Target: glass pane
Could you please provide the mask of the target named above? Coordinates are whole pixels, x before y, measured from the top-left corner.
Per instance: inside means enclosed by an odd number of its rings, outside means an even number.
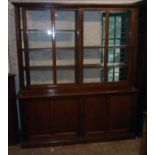
[[[21,32],[21,45],[23,49],[24,47],[24,41],[23,32]]]
[[[29,31],[28,34],[28,47],[31,48],[51,48],[52,46],[52,37],[50,32],[49,34],[47,30],[47,32],[45,31]]]
[[[83,78],[83,82],[86,83],[101,82],[102,82],[103,76],[103,69],[99,68],[84,68]]]
[[[75,65],[75,54],[74,50],[69,50],[71,49],[67,50],[61,50],[57,49],[56,56],[56,65],[60,66],[58,65],[65,65],[63,66],[68,65]]]
[[[127,80],[128,74],[128,69],[126,68],[120,68],[119,75],[119,80]]]
[[[52,53],[51,49],[47,49],[43,51],[39,50],[33,51],[29,51],[29,54],[30,66],[51,66],[53,65],[52,58]]]
[[[113,82],[113,76],[114,78],[113,71],[113,67],[108,67],[108,82]]]
[[[25,65],[25,52],[23,50],[22,52],[23,64],[24,67]]]
[[[52,84],[53,82],[53,74],[52,70],[48,69],[43,69],[45,70],[31,70],[30,73],[31,84],[33,85],[34,84]]]
[[[75,65],[75,25],[75,11],[56,11],[55,18],[55,25],[56,43],[56,65],[61,67],[66,66],[70,68],[65,68],[61,69],[57,67],[57,82],[58,84],[65,83],[75,83],[75,70],[73,65]]]
[[[91,49],[85,48],[84,51],[84,59],[83,63],[86,64],[96,64],[103,65],[104,61],[104,49],[102,48],[95,48]]]
[[[24,86],[26,86],[27,85],[26,80],[26,72],[25,69],[23,75],[24,73],[23,77],[24,75]]]
[[[65,31],[67,32],[63,31],[65,32],[56,32],[56,47],[75,47],[75,32]]]
[[[75,71],[71,69],[67,69],[69,70],[65,69],[60,70],[62,69],[57,69],[57,83],[75,83]]]
[[[127,70],[128,72],[127,68],[128,67],[108,67],[108,82],[115,82],[123,80],[127,80],[128,73]]]
[[[26,13],[27,17],[27,26],[28,30],[31,29],[39,29],[50,30],[51,28],[51,11],[49,10],[31,10],[26,12],[27,14]]]
[[[28,10],[30,11],[26,11],[27,24],[28,36],[28,48],[48,48],[52,47],[52,39],[51,22],[51,10]]]
[[[56,47],[75,47],[75,11],[56,11],[55,17],[56,15],[55,25],[56,41]]]
[[[84,46],[104,46],[105,36],[105,13],[104,13],[101,11],[84,11]]]
[[[55,22],[56,30],[75,30],[75,11],[56,11],[55,18],[56,19]]]
[[[115,13],[111,13],[109,19],[109,46],[113,46],[117,45],[115,46],[124,45],[128,45],[129,37],[130,20],[130,16],[129,12],[123,12],[121,13],[117,12]]]
[[[128,53],[127,48],[109,48],[108,51],[108,65],[117,65],[115,64],[120,65],[124,64],[125,65],[126,64],[127,66],[128,57]]]

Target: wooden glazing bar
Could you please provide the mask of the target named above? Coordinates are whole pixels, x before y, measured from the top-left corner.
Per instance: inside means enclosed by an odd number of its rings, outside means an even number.
[[[86,68],[100,68],[103,67],[99,64],[83,64],[83,67]]]
[[[51,20],[52,34],[52,47],[53,51],[52,49],[53,59],[53,81],[55,85],[57,83],[56,78],[57,80],[56,71],[56,43],[55,28],[55,9],[52,9],[51,12]]]
[[[25,70],[29,69],[30,70],[42,70],[51,69],[51,70],[55,67],[48,65],[50,66],[36,66],[24,67]],[[74,69],[75,67],[75,65],[61,65],[57,66],[57,69]]]
[[[79,31],[78,26],[78,11],[75,11],[75,66],[76,64],[75,71],[75,82],[78,83],[79,83],[79,78],[78,77],[79,73],[77,72],[79,72],[78,68],[79,64],[78,58],[79,44],[78,35]]]
[[[37,51],[38,50],[42,51],[51,49],[52,51],[52,48],[50,47],[46,47],[44,48],[28,48],[28,52],[33,51]],[[60,50],[64,50],[64,51],[68,50],[72,50],[76,48],[74,47],[56,47],[56,49]],[[24,51],[25,51],[25,48],[21,49]]]
[[[44,29],[29,29],[26,31],[31,32],[31,31],[34,32],[32,31],[37,32],[46,32],[48,30]],[[74,32],[76,30],[72,30],[68,29],[69,30],[65,29],[67,30],[63,29],[65,30],[62,29],[54,31],[59,33],[60,32]],[[20,29],[20,31],[23,31],[23,29]]]
[[[116,42],[116,16],[114,16],[114,46]],[[113,67],[113,81],[114,83],[115,75],[115,67]],[[114,61],[113,61],[115,64],[115,47],[114,50]]]
[[[90,49],[99,48],[104,48],[104,46],[84,46],[84,48],[88,49],[86,48]]]
[[[104,60],[104,81],[107,82],[108,68],[107,69],[108,57],[108,40],[109,36],[108,38],[109,32],[109,12],[106,12],[106,17],[105,22],[106,20],[105,27],[105,45]]]
[[[29,48],[28,44],[28,40],[27,27],[26,10],[22,8],[22,16],[23,30],[24,43],[25,55],[25,64],[27,68],[29,68],[29,59],[28,46]],[[27,69],[26,70],[26,78],[27,86],[31,85],[30,84],[30,73],[29,69]]]
[[[78,79],[79,83],[82,83],[83,79],[83,24],[84,20],[83,17],[84,19],[83,14],[83,9],[80,8],[78,11],[78,15],[79,19],[78,22],[79,20],[78,27],[79,28],[77,34],[78,32],[78,36],[79,48],[78,52],[79,52],[78,59],[79,67],[78,72],[79,76],[78,74],[79,81]]]

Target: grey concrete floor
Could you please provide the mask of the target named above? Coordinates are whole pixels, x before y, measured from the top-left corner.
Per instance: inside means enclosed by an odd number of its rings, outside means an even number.
[[[8,154],[9,155],[139,155],[140,139],[141,138],[135,138],[137,139],[125,140],[109,142],[92,143],[86,144],[70,145],[51,147],[34,148],[22,149],[19,147],[21,146],[13,146],[9,147]]]

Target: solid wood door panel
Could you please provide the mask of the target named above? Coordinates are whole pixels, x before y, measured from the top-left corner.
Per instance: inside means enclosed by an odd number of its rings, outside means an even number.
[[[110,96],[110,130],[130,130],[134,121],[135,104],[135,100],[134,95],[124,95],[120,94],[122,95],[114,95]]]
[[[103,96],[89,96],[84,99],[85,109],[85,128],[86,134],[93,133],[101,132],[101,133],[105,131],[107,127],[107,105],[105,101],[105,97]]]
[[[27,137],[39,136],[44,137],[45,135],[47,136],[51,134],[51,104],[49,99],[30,99],[28,100],[24,100],[23,104],[22,102],[21,104],[22,118],[23,127],[24,131],[24,135]]]
[[[68,97],[70,98],[63,97],[65,98],[56,98],[54,102],[53,108],[54,110],[54,132],[60,135],[66,135],[68,134],[73,135],[77,134],[79,127],[79,102],[77,98]]]

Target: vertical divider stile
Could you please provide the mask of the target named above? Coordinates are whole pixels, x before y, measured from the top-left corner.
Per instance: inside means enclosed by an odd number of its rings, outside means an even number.
[[[114,15],[114,46],[115,46],[116,46],[116,15]],[[113,67],[113,83],[115,80],[115,67]],[[114,52],[113,63],[115,63],[115,59],[116,55],[115,51],[115,47],[114,47],[114,50],[113,48]]]
[[[77,85],[79,82],[79,78],[78,77],[79,73],[78,68],[79,68],[78,66],[79,62],[78,59],[79,45],[78,35],[79,33],[78,18],[79,18],[78,14],[78,10],[76,10],[75,13],[75,21],[74,19],[75,25],[75,52],[74,50],[75,54],[75,81]]]
[[[104,14],[102,11],[101,20],[101,29],[102,27],[101,31],[102,29],[101,38],[102,38],[101,43],[100,56],[101,70],[101,82],[105,81],[104,80],[104,76],[103,78],[104,72],[104,64],[103,66],[104,60],[104,54],[103,50],[104,44],[104,40],[105,36],[102,36],[106,34],[102,32],[106,31],[105,30],[104,27]]]
[[[78,29],[77,34],[78,32],[77,36],[78,34],[78,44],[79,42],[78,47],[79,45],[78,52],[79,52],[78,57],[78,61],[79,65],[78,70],[78,82],[81,83],[83,82],[83,25],[84,19],[83,14],[83,10],[84,9],[80,8],[78,10],[78,21],[79,21],[78,25]]]
[[[109,33],[109,13],[110,12],[106,11],[106,16],[105,23],[106,21],[105,26],[105,45],[104,60],[104,81],[107,82],[108,70],[107,66],[108,60],[108,47]]]
[[[56,41],[55,26],[55,9],[52,9],[51,12],[51,24],[52,38],[52,51],[53,59],[52,57],[53,61],[53,83],[56,84],[57,82],[56,77],[57,79],[56,74]]]
[[[30,71],[29,58],[28,43],[28,37],[27,24],[26,15],[26,11],[23,7],[22,9],[22,16],[23,30],[24,44],[24,48],[25,52],[24,50],[25,56],[25,63],[26,77],[27,86],[30,86]]]

